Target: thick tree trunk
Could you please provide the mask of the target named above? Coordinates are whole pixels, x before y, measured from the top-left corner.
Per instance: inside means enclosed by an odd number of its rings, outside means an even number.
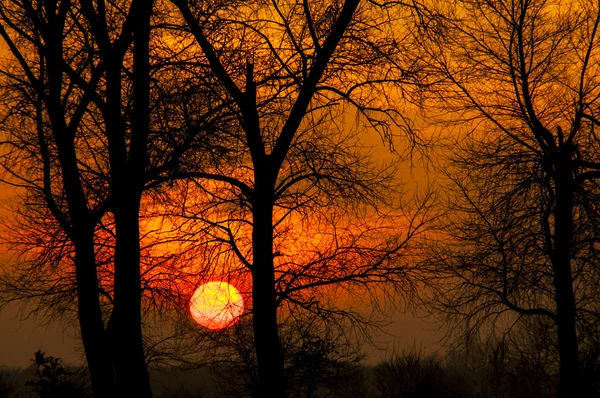
[[[116,233],[115,264],[115,302],[111,322],[114,326],[112,333],[117,384],[120,396],[129,397],[153,397],[144,352],[142,329],[141,301],[142,297],[140,255],[140,235],[139,214],[144,184],[143,180],[147,156],[147,140],[150,120],[149,109],[149,41],[150,17],[154,1],[148,0],[138,4],[139,9],[133,10],[136,16],[136,26],[134,31],[133,68],[133,108],[131,137],[128,150],[123,129],[121,134],[114,137],[111,143],[113,154],[111,165]],[[119,99],[113,103],[115,115],[120,114],[120,95],[115,92],[113,97]],[[119,77],[114,75],[114,89],[121,90]],[[120,74],[121,59],[113,71]],[[116,124],[119,129],[124,128],[122,117]]]
[[[110,323],[110,332],[114,357],[114,362],[119,396],[128,397],[151,397],[152,395],[143,346],[141,322],[141,291],[140,268],[139,217],[139,208],[140,198],[139,193],[123,190],[121,195],[115,195],[116,204],[114,209],[116,229],[115,267],[114,292],[114,307]]]
[[[100,306],[97,273],[94,249],[94,231],[86,204],[85,195],[80,181],[73,141],[67,135],[66,127],[64,123],[58,127],[62,131],[55,134],[63,178],[63,185],[67,198],[69,213],[72,223],[69,235],[74,244],[75,250],[75,264],[78,312],[82,340],[88,364],[94,397],[113,397],[115,389],[115,378],[108,348],[106,332]],[[50,111],[56,111],[49,106]]]
[[[82,233],[79,240],[75,243],[76,250],[75,259],[79,321],[83,345],[89,369],[93,397],[98,398],[110,398],[115,396],[115,381],[113,368],[101,311],[98,293],[98,283],[93,242],[93,231],[89,233]]]
[[[263,189],[258,182],[255,188],[256,195],[253,206],[253,267],[252,271],[253,283],[252,293],[253,303],[253,322],[254,336],[258,366],[258,388],[254,395],[258,397],[268,397],[281,398],[286,397],[286,383],[282,348],[278,332],[273,255],[273,227],[272,223],[273,203],[273,193],[269,188]]]
[[[573,237],[573,218],[574,194],[572,162],[570,153],[560,153],[555,170],[556,203],[555,214],[555,230],[554,251],[552,259],[556,307],[556,320],[558,339],[558,348],[560,360],[560,396],[564,398],[578,396],[580,366],[579,359],[576,320],[576,304],[573,287],[573,280],[571,270],[571,244]]]
[[[65,120],[65,111],[62,105],[62,30],[56,28],[48,38],[47,70],[48,74],[48,97],[46,105],[57,149],[62,176],[63,188],[66,195],[71,227],[67,232],[75,247],[75,265],[78,313],[81,335],[88,366],[94,397],[115,397],[115,378],[100,305],[96,264],[94,249],[94,229],[81,180],[74,140],[74,132],[69,129]],[[54,200],[48,197],[47,200]]]

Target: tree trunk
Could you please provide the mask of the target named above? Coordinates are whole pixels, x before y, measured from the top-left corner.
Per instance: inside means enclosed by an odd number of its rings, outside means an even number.
[[[286,382],[284,368],[283,354],[278,332],[273,255],[273,227],[272,223],[273,203],[273,190],[263,186],[257,181],[253,206],[253,230],[252,234],[253,258],[252,278],[253,282],[252,294],[253,302],[253,322],[254,336],[258,366],[258,386],[254,396],[281,398],[286,397]]]
[[[558,347],[560,362],[560,396],[564,398],[578,396],[580,370],[576,324],[576,305],[573,287],[573,280],[571,270],[571,244],[573,237],[573,218],[574,194],[572,162],[572,151],[564,149],[559,154],[555,169],[555,179],[556,194],[554,252],[552,258],[556,308],[556,320],[558,339]]]
[[[154,1],[138,3],[138,9],[134,10],[136,17],[136,24],[134,32],[133,67],[133,107],[131,137],[128,151],[124,131],[123,119],[120,113],[120,76],[122,59],[115,65],[113,78],[114,90],[119,89],[119,93],[114,92],[114,115],[119,115],[116,125],[120,134],[116,135],[111,143],[113,154],[111,161],[112,183],[116,232],[115,265],[115,303],[111,321],[114,325],[112,332],[115,366],[119,395],[126,397],[152,397],[149,375],[145,358],[142,331],[141,301],[142,297],[140,254],[140,234],[139,215],[142,196],[147,155],[147,141],[150,120],[149,99],[149,41],[150,17]]]
[[[63,188],[66,196],[71,228],[67,232],[75,247],[75,265],[78,313],[81,335],[90,375],[94,397],[113,397],[115,390],[115,379],[103,320],[100,305],[94,245],[94,228],[87,205],[87,201],[81,180],[74,140],[74,132],[69,129],[65,120],[65,111],[62,105],[62,29],[55,29],[47,39],[49,51],[47,55],[48,93],[46,105],[57,149],[62,176]]]
[[[118,391],[120,396],[129,397],[151,397],[152,395],[147,367],[144,355],[141,324],[141,291],[140,268],[139,217],[139,209],[140,197],[139,193],[121,190],[121,194],[115,195],[115,207],[114,211],[116,231],[115,266],[114,291],[114,307],[110,323],[110,332],[114,354],[114,360]]]
[[[89,233],[82,233],[81,238],[75,244],[76,249],[75,260],[79,321],[83,345],[89,369],[93,397],[98,398],[110,398],[115,396],[115,378],[103,321],[98,293],[98,283],[94,250],[93,245],[93,231]]]

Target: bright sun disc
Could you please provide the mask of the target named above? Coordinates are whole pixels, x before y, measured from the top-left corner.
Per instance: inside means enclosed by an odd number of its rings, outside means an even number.
[[[242,296],[237,289],[228,283],[224,282],[209,282],[197,288],[190,300],[190,312],[193,319],[200,325],[208,329],[215,330],[219,330],[231,326],[238,320],[242,313],[244,308]]]

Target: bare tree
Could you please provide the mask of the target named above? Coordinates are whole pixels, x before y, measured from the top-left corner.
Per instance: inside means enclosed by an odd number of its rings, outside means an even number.
[[[77,299],[80,327],[91,376],[93,393],[97,396],[112,396],[116,393],[147,396],[151,394],[143,347],[141,324],[142,278],[149,297],[162,283],[153,269],[165,258],[146,258],[143,277],[140,253],[150,251],[151,244],[141,248],[140,211],[143,192],[159,187],[165,177],[213,120],[208,116],[192,127],[173,121],[159,112],[174,102],[181,103],[186,93],[165,93],[151,84],[150,33],[154,2],[123,2],[119,4],[100,2],[13,2],[5,3],[0,9],[2,22],[0,32],[15,59],[4,66],[3,94],[7,104],[3,127],[8,148],[2,160],[9,182],[25,189],[18,219],[25,228],[12,234],[12,243],[25,253],[22,263],[3,278],[3,302],[19,299],[33,299],[44,309],[54,313],[70,311],[74,294]],[[216,115],[214,108],[196,116]],[[152,56],[161,50],[153,48]]]
[[[150,60],[149,56],[150,22],[154,1],[131,2],[129,13],[123,21],[116,39],[110,38],[114,15],[106,12],[106,5],[102,2],[95,4],[90,1],[81,1],[81,10],[89,25],[92,42],[96,44],[98,61],[104,70],[104,89],[102,94],[83,85],[84,94],[95,98],[103,118],[107,142],[108,162],[110,169],[109,185],[111,194],[110,210],[114,217],[115,233],[114,272],[114,292],[113,309],[106,331],[110,340],[117,386],[121,394],[151,396],[149,377],[144,356],[141,323],[141,301],[140,232],[139,217],[148,155],[147,151],[150,126]],[[122,104],[123,88],[122,75],[125,55],[132,39],[133,43],[132,94],[131,128],[128,135]]]
[[[342,213],[363,200],[363,211],[390,194],[376,188],[378,183],[386,184],[385,170],[377,171],[334,135],[343,133],[343,127],[326,121],[339,120],[353,107],[367,125],[391,141],[399,135],[413,144],[418,142],[410,123],[400,112],[401,83],[417,84],[418,59],[409,64],[402,64],[404,25],[412,10],[396,2],[379,5],[373,2],[347,1],[297,1],[206,3],[173,0],[185,22],[181,42],[194,41],[193,52],[202,54],[218,81],[219,86],[237,119],[238,129],[232,131],[230,147],[239,155],[227,170],[217,168],[200,172],[185,170],[186,175],[199,181],[213,180],[212,186],[203,183],[200,188],[214,204],[186,217],[202,222],[201,231],[211,227],[215,243],[228,243],[237,268],[250,272],[253,323],[258,369],[258,396],[285,396],[284,362],[278,329],[277,312],[283,302],[296,304],[312,311],[327,312],[316,297],[302,296],[298,291],[331,287],[352,281],[398,281],[402,273],[395,263],[407,246],[404,238],[413,234],[421,224],[417,222],[403,238],[381,239],[381,228],[346,228],[345,237],[330,230],[322,239],[323,250],[314,249],[313,257],[300,266],[294,263],[292,251],[285,252],[287,246],[277,247],[282,231],[294,231],[292,224],[300,225],[302,210],[324,214],[319,220],[336,219],[338,228],[353,221],[353,215]],[[193,208],[194,196],[182,196],[188,199],[183,209]],[[306,228],[302,233],[315,234],[316,229]],[[340,205],[338,214],[331,208]],[[294,240],[288,235],[287,244]]]
[[[58,275],[49,269],[46,287],[58,280],[60,289],[21,292],[53,303],[72,294],[72,276],[63,264],[74,252],[77,293],[94,301],[94,311],[79,310],[79,318],[91,316],[101,343],[83,343],[104,359],[106,373],[94,383],[95,395],[110,395],[112,390],[150,392],[141,342],[141,277],[153,278],[162,272],[141,272],[139,215],[144,191],[174,179],[188,179],[176,185],[205,192],[218,206],[194,208],[184,194],[184,216],[202,222],[220,248],[225,243],[252,280],[253,321],[259,372],[259,396],[273,390],[277,396],[285,396],[283,355],[278,335],[277,309],[289,304],[332,319],[341,312],[324,304],[345,286],[393,286],[389,293],[404,291],[410,269],[398,267],[398,259],[406,254],[408,240],[422,229],[425,206],[399,215],[397,197],[391,197],[393,167],[377,168],[354,144],[362,145],[359,138],[343,134],[343,127],[333,122],[351,113],[338,102],[355,108],[364,123],[393,143],[396,136],[405,137],[411,145],[418,143],[409,121],[399,112],[400,82],[415,84],[419,63],[401,65],[403,30],[396,30],[411,14],[400,4],[350,1],[312,4],[289,2],[267,4],[207,2],[193,7],[183,1],[174,2],[187,23],[172,30],[174,37],[194,40],[154,49],[164,56],[162,66],[149,64],[151,2],[62,2],[57,9],[45,1],[33,10],[27,2],[14,1],[5,10],[3,35],[19,65],[7,75],[30,108],[11,107],[26,116],[27,132],[42,131],[39,141],[31,141],[31,135],[11,135],[18,160],[28,158],[27,168],[14,171],[35,201],[36,215],[50,227],[41,242],[23,237],[23,242],[47,249],[36,261],[39,266],[51,258],[59,268]],[[165,66],[199,75],[202,88],[213,86],[212,95],[219,98],[216,110],[229,108],[238,126],[226,129],[225,144],[204,157],[199,150],[184,156],[207,119],[189,114],[199,111],[195,81],[170,104],[164,96],[160,104],[178,116],[149,114],[152,96],[150,73]],[[321,222],[320,243],[309,242],[303,263],[294,259],[294,249],[282,254],[274,246],[276,240],[292,242],[294,233],[313,233]],[[302,212],[316,212],[312,227],[292,230]],[[161,123],[177,125],[174,136],[157,131]],[[226,218],[209,223],[222,213],[207,214],[218,208],[233,209]],[[87,254],[88,266],[79,267],[80,240]],[[232,237],[232,223],[244,226],[245,230]],[[88,271],[89,283],[82,288],[78,277]],[[6,156],[8,170],[14,170],[15,157]],[[105,285],[100,274],[115,281]],[[341,135],[328,134],[325,128],[339,131]],[[179,45],[190,51],[175,54]],[[202,167],[207,157],[213,169]],[[161,89],[172,83],[162,79]],[[264,20],[262,12],[275,18]],[[193,54],[184,61],[178,56]],[[70,223],[83,225],[72,230]],[[106,313],[111,315],[105,328]]]
[[[109,347],[104,326],[97,288],[96,261],[94,254],[94,229],[104,211],[103,204],[109,195],[98,184],[92,192],[87,192],[81,177],[75,146],[75,135],[92,98],[73,93],[73,85],[65,85],[63,67],[66,39],[77,40],[73,35],[66,35],[67,23],[75,12],[69,1],[32,3],[12,2],[4,4],[2,8],[2,28],[0,32],[17,62],[17,66],[9,69],[13,92],[5,91],[6,95],[13,96],[13,112],[23,117],[26,122],[21,124],[30,135],[16,134],[7,140],[17,150],[7,152],[5,168],[21,183],[34,190],[33,196],[43,203],[50,213],[40,212],[45,222],[52,216],[52,223],[62,231],[73,245],[80,329],[92,380],[92,388],[97,396],[109,396],[113,394],[115,386]],[[11,154],[21,159],[33,156],[37,174],[31,175],[32,165],[29,161],[24,169]],[[29,151],[17,152],[24,142],[33,144]],[[80,61],[71,55],[70,62]],[[97,74],[92,74],[94,81],[98,80]],[[52,244],[52,238],[46,242]]]
[[[548,318],[557,334],[557,347],[560,358],[561,397],[579,395],[579,344],[597,321],[597,264],[598,224],[597,201],[598,153],[597,121],[598,103],[597,33],[600,16],[597,3],[583,2],[516,1],[460,1],[439,3],[437,34],[418,49],[431,55],[431,65],[439,78],[433,98],[443,111],[442,123],[458,125],[464,130],[453,144],[449,168],[452,215],[444,230],[445,242],[439,245],[432,259],[434,264],[445,271],[439,286],[444,311],[457,319],[467,320],[468,325],[478,327],[490,320],[497,326],[510,330],[510,325],[528,316]]]

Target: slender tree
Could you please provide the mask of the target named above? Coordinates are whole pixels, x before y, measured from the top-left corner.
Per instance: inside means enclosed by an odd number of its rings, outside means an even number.
[[[360,174],[360,170],[349,167],[332,172],[327,167],[327,156],[348,155],[350,150],[321,154],[311,170],[311,156],[320,150],[318,142],[311,143],[297,139],[300,132],[319,127],[308,120],[335,115],[334,105],[339,102],[354,106],[365,122],[388,138],[401,131],[414,140],[410,125],[397,108],[398,81],[416,83],[417,61],[407,66],[399,62],[404,31],[398,28],[408,13],[400,4],[380,5],[352,0],[342,2],[306,1],[301,2],[285,1],[264,2],[201,3],[173,0],[197,49],[205,58],[236,115],[240,133],[232,146],[240,152],[239,165],[235,173],[207,172],[187,172],[188,176],[201,180],[214,180],[217,189],[214,197],[218,199],[228,192],[234,194],[221,201],[245,214],[242,224],[251,228],[245,236],[238,228],[230,229],[225,220],[215,221],[215,215],[203,218],[214,227],[223,231],[239,262],[250,270],[253,326],[258,368],[258,396],[286,396],[284,362],[278,329],[277,310],[284,298],[291,299],[298,286],[292,287],[300,275],[308,277],[317,269],[325,270],[332,264],[316,255],[314,261],[295,276],[275,259],[283,253],[275,247],[277,227],[284,222],[278,211],[296,213],[300,202],[315,200],[328,184],[342,197],[347,187],[352,195],[362,190],[360,183],[352,185],[350,179]],[[404,245],[397,241],[388,243],[386,254],[370,265],[388,267]],[[346,244],[332,238],[331,251],[345,252]],[[312,286],[334,285],[335,278],[323,279]],[[356,251],[348,250],[346,260],[361,257]],[[229,221],[240,220],[238,213],[231,211]],[[277,290],[287,279],[289,290]],[[365,267],[363,276],[371,275]],[[339,261],[340,270],[345,262]]]
[[[140,208],[145,181],[145,173],[148,160],[147,148],[150,125],[150,58],[149,54],[150,24],[154,1],[131,1],[129,14],[123,22],[121,33],[114,42],[110,36],[111,15],[107,14],[103,2],[94,5],[91,1],[81,1],[81,7],[91,29],[91,34],[98,47],[98,58],[105,66],[105,88],[104,97],[98,100],[105,125],[110,176],[109,185],[111,194],[110,210],[114,217],[115,237],[114,268],[114,292],[113,309],[107,328],[119,394],[147,397],[152,396],[149,377],[144,356],[141,319],[141,302],[142,298],[140,256]],[[133,40],[132,101],[131,128],[129,138],[122,108],[123,83],[122,78],[124,58]],[[84,88],[84,92],[89,96],[98,95],[97,91]]]
[[[65,40],[74,41],[79,38],[66,34],[68,22],[77,14],[69,1],[29,3],[13,2],[4,4],[1,11],[2,23],[0,33],[18,64],[4,72],[12,81],[7,88],[15,90],[13,106],[16,115],[24,115],[29,122],[27,131],[38,133],[32,136],[18,133],[6,140],[13,146],[4,159],[12,161],[4,166],[18,181],[35,190],[57,224],[73,245],[79,321],[83,343],[90,371],[93,393],[98,396],[111,396],[116,392],[108,340],[106,336],[98,294],[98,281],[94,251],[94,230],[105,210],[104,205],[109,196],[98,186],[95,192],[90,192],[82,180],[76,149],[75,138],[84,114],[92,98],[73,93],[71,85],[65,81],[63,62],[79,62],[77,58],[65,54]],[[33,176],[20,173],[18,164],[13,163],[15,151],[23,146],[23,142],[33,143],[34,151],[27,151],[39,162],[36,168],[42,172]],[[91,72],[91,84],[97,84],[100,74]],[[84,63],[75,67],[80,70],[90,66]],[[17,153],[15,159],[21,159],[24,153]],[[57,185],[58,174],[61,182]]]
[[[61,4],[12,2],[2,7],[2,35],[17,62],[5,65],[4,95],[7,105],[3,127],[10,147],[3,158],[10,182],[26,189],[19,219],[29,228],[22,233],[13,234],[14,242],[26,252],[25,259],[30,266],[4,276],[4,302],[20,298],[41,299],[40,305],[57,312],[69,310],[74,286],[77,290],[78,316],[92,380],[93,391],[96,396],[133,395],[151,395],[144,356],[141,323],[142,279],[140,261],[140,242],[140,208],[143,192],[157,187],[206,128],[201,122],[188,129],[156,111],[151,120],[151,110],[172,106],[186,96],[180,92],[162,92],[150,84],[150,31],[153,2],[126,2],[119,7],[101,2],[65,2]],[[152,268],[157,266],[146,260],[145,281],[146,292],[166,287],[152,284]],[[69,256],[74,253],[75,277],[71,276]],[[215,110],[210,108],[205,114],[215,116]],[[31,269],[36,269],[37,277],[32,279]],[[206,116],[202,121],[210,124],[211,118]]]
[[[466,128],[452,149],[450,175],[455,187],[452,206],[457,212],[448,231],[452,238],[439,248],[435,264],[449,272],[450,281],[441,283],[446,312],[478,325],[505,312],[512,313],[517,321],[523,316],[546,317],[554,324],[560,361],[560,395],[564,397],[583,394],[580,388],[580,344],[589,327],[597,321],[596,307],[597,263],[595,256],[598,234],[598,216],[596,207],[598,170],[597,119],[598,105],[597,34],[600,14],[595,2],[520,1],[440,2],[439,33],[418,49],[429,53],[439,81],[433,97],[444,111],[445,125],[450,119]]]

